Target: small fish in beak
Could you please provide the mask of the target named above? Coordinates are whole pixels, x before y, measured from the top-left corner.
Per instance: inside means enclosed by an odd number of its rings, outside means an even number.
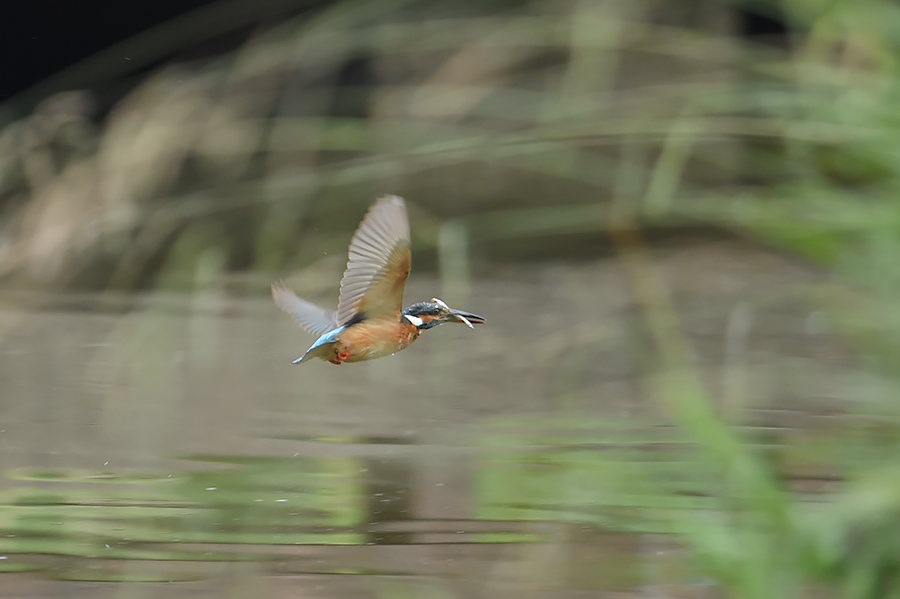
[[[473,324],[485,324],[485,319],[478,315],[450,308],[447,304],[438,298],[432,298],[432,302],[440,307],[442,312],[443,320],[455,322],[461,322],[470,328],[474,328]]]

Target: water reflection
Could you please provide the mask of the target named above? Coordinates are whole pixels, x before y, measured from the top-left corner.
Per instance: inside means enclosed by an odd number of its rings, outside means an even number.
[[[403,457],[365,459],[366,484],[363,492],[366,499],[365,516],[369,524],[367,535],[367,543],[375,545],[410,544],[414,538],[413,530],[408,525],[413,521],[414,487],[414,471],[408,455]],[[368,443],[391,442],[395,440],[367,439]]]
[[[543,575],[563,586],[599,583],[590,558],[573,562],[568,553],[577,546],[576,556],[593,555],[611,541],[620,562],[634,561],[635,543],[621,535],[605,536],[592,526],[562,527],[528,523],[586,519],[574,507],[560,504],[539,518],[491,518],[490,506],[478,518],[445,512],[446,517],[423,518],[434,506],[419,502],[413,493],[415,474],[412,452],[400,459],[301,458],[211,458],[204,464],[189,462],[179,474],[156,472],[102,472],[19,469],[9,475],[14,484],[4,492],[5,519],[0,547],[5,572],[37,571],[40,576],[58,580],[127,581],[208,581],[216,577],[217,562],[257,562],[260,572],[300,575],[445,576],[473,581],[504,580],[544,586]],[[496,485],[471,499],[510,505],[510,509],[546,510],[546,497],[516,491],[517,499],[496,496]],[[640,581],[635,571],[616,567],[615,586],[632,586]],[[531,569],[551,558],[565,571],[538,575]],[[567,487],[545,487],[550,495]],[[484,474],[494,480],[496,473],[489,469]],[[390,547],[409,546],[411,552]]]
[[[205,299],[153,296],[145,298],[3,298],[2,325],[0,460],[0,569],[3,587],[18,597],[295,596],[320,597],[582,597],[605,591],[703,596],[705,587],[671,536],[673,512],[715,512],[716,479],[700,466],[696,451],[645,396],[653,358],[626,296],[613,291],[597,300],[595,281],[615,279],[614,265],[545,266],[538,274],[514,275],[473,285],[472,309],[487,315],[492,325],[476,337],[460,326],[423,339],[416,351],[372,364],[289,366],[306,337],[286,324],[264,295]],[[742,401],[746,423],[765,428],[775,453],[792,430],[816,430],[826,414],[816,386],[798,382],[801,372],[815,374],[819,386],[839,381],[840,369],[822,367],[829,342],[805,329],[806,310],[789,290],[758,313],[756,328],[767,333],[750,340],[744,375],[750,383]],[[720,348],[735,290],[700,292],[690,285],[685,320],[711,373],[722,364]],[[803,278],[769,270],[740,284],[777,294]],[[783,461],[801,479],[809,459],[785,452]],[[568,316],[591,305],[594,321],[574,323]],[[769,370],[786,359],[806,370]],[[538,315],[524,331],[520,314]],[[775,396],[786,410],[766,411]],[[774,387],[772,376],[796,383]]]

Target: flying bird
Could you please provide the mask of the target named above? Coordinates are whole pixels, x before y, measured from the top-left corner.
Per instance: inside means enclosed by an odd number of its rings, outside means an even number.
[[[358,362],[391,355],[409,346],[426,330],[447,322],[463,323],[472,329],[474,324],[483,324],[486,320],[478,315],[453,309],[437,298],[402,308],[402,296],[411,265],[409,224],[404,200],[395,194],[379,198],[365,216],[351,240],[348,261],[341,283],[337,310],[332,312],[300,298],[281,282],[272,283],[272,294],[276,305],[293,317],[303,328],[319,337],[304,355],[291,363],[296,364],[317,358],[339,365],[345,362]]]

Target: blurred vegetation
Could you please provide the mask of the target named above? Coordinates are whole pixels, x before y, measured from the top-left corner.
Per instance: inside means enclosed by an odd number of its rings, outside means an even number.
[[[664,413],[657,422],[591,422],[570,413],[540,423],[539,434],[526,419],[495,422],[504,431],[478,441],[487,447],[476,491],[480,518],[576,522],[607,529],[673,535],[696,570],[725,596],[764,599],[820,591],[824,597],[900,597],[900,443],[897,392],[900,341],[900,5],[886,0],[859,2],[616,2],[349,0],[324,4],[278,24],[236,20],[253,31],[239,47],[210,59],[173,61],[140,77],[119,97],[74,90],[46,98],[32,112],[0,129],[0,274],[9,288],[199,290],[226,287],[260,293],[277,274],[303,269],[305,289],[324,290],[334,286],[349,232],[374,196],[394,192],[410,198],[417,269],[436,268],[464,290],[493,260],[590,259],[611,253],[621,261],[653,349],[646,363],[646,389]],[[650,253],[657,233],[723,230],[798,259],[823,276],[795,292],[814,309],[861,370],[878,374],[878,386],[860,378],[838,424],[793,438],[768,438],[707,385],[676,304]],[[347,528],[340,542],[361,543],[352,504],[307,505],[302,498],[288,508],[321,513],[326,522]],[[194,474],[170,500],[244,482]],[[282,473],[280,461],[244,465],[255,491]],[[169,52],[160,32],[144,38],[150,65]],[[235,488],[212,517],[252,502]],[[161,525],[140,537],[147,542],[176,533]],[[594,364],[578,359],[567,375],[577,379]],[[280,517],[251,510],[267,527]],[[539,448],[525,453],[503,452],[503,445]],[[199,39],[219,33],[199,23]],[[303,530],[288,542],[313,542]],[[82,531],[95,544],[106,533]],[[353,496],[329,487],[327,498]],[[201,531],[196,542],[221,541]],[[20,551],[11,540],[2,551]]]

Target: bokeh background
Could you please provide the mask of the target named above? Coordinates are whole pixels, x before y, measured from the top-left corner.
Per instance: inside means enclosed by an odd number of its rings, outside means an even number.
[[[137,9],[34,7],[33,21],[8,19],[0,142],[0,598],[661,598],[900,597],[900,435],[897,402],[900,342],[900,5],[888,0],[842,1],[368,0],[167,3],[147,18]],[[313,340],[270,303],[269,283],[282,277],[302,296],[333,306],[352,232],[374,199],[389,192],[407,197],[413,237],[413,266],[406,303],[434,297],[488,318],[483,328],[440,327],[394,358],[336,368],[323,362],[289,365]],[[103,28],[100,15],[136,18]],[[84,58],[66,51],[67,40],[80,42]],[[34,52],[63,61],[49,67]]]

